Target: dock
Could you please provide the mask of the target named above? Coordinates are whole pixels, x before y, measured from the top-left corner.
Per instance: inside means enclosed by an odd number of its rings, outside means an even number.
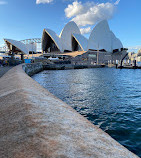
[[[119,66],[116,68],[121,69],[141,69],[141,66]]]

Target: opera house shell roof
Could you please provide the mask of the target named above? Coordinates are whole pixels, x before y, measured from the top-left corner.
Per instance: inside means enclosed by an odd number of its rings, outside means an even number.
[[[10,39],[4,39],[4,40],[7,45],[9,49],[10,50],[11,50],[11,46],[15,48],[15,51],[20,52],[24,54],[28,54],[28,50],[25,44],[22,43],[22,42]]]
[[[72,34],[72,37],[74,37],[76,41],[77,41],[80,46],[82,50],[83,51],[87,51],[88,39],[83,36],[84,35],[78,34]]]
[[[106,20],[102,21],[96,25],[94,29],[92,31],[89,38],[88,45],[88,49],[95,50],[104,50],[108,52],[113,52],[113,50],[117,49],[121,50],[119,49],[123,48],[123,46],[121,42],[114,34],[110,29],[107,21]]]
[[[16,53],[17,51],[17,53],[21,53],[27,55],[28,55],[30,51],[32,51],[36,52],[36,45],[34,44],[25,44],[20,41],[15,40],[11,39],[4,39],[5,42],[9,50],[11,50]]]
[[[114,34],[110,29],[107,21],[106,20],[102,20],[104,21],[99,22],[94,28],[91,33],[89,39],[86,38],[81,34],[79,29],[75,22],[72,21],[67,24],[66,25],[59,36],[53,31],[49,29],[45,29],[43,30],[42,41],[42,50],[46,52],[48,51],[48,49],[53,42],[56,46],[56,51],[64,52],[71,51],[77,51],[82,50],[80,51],[97,50],[102,50],[106,52],[113,52],[113,50],[118,50],[120,51],[123,47],[122,43],[121,42]],[[78,45],[76,48],[76,44]]]
[[[77,34],[81,34],[79,29],[75,22],[72,21],[70,22],[67,24],[66,24],[59,37],[60,37],[62,44],[63,51],[66,50],[72,51],[72,46],[71,42],[72,38],[72,34],[75,34],[73,33]]]
[[[42,49],[43,51],[47,51],[47,50],[50,46],[51,41],[53,41],[56,45],[56,46],[60,52],[69,51],[73,51],[72,42],[72,38],[74,37],[76,41],[77,41],[79,45],[82,49],[83,51],[85,50],[86,52],[87,48],[87,39],[82,35],[81,34],[79,29],[75,22],[72,21],[67,24],[66,25],[59,36],[53,31],[49,29],[45,29],[43,30],[42,41]]]
[[[42,41],[42,49],[45,50],[49,48],[50,46],[51,40],[55,42],[54,43],[56,44],[56,46],[58,49],[59,50],[62,52],[62,44],[61,40],[57,34],[53,31],[49,29],[45,29],[43,30]]]

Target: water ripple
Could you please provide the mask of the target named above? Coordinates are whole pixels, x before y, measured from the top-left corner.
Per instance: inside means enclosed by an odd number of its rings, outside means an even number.
[[[70,105],[82,115],[109,134],[115,139],[123,145],[136,154],[141,157],[141,81],[140,83],[141,70],[125,70],[102,68],[104,69],[91,69],[71,70],[49,71],[44,71],[40,73],[33,76],[33,78],[52,93]]]

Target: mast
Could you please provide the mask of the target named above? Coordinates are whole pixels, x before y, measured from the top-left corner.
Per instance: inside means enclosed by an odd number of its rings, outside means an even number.
[[[97,66],[99,63],[98,64],[99,57],[99,43],[98,43],[97,56]]]

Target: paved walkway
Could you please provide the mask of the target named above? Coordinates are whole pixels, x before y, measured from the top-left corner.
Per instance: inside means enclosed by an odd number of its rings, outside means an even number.
[[[12,66],[7,66],[5,67],[0,67],[0,77],[2,77],[6,72],[12,68]]]

